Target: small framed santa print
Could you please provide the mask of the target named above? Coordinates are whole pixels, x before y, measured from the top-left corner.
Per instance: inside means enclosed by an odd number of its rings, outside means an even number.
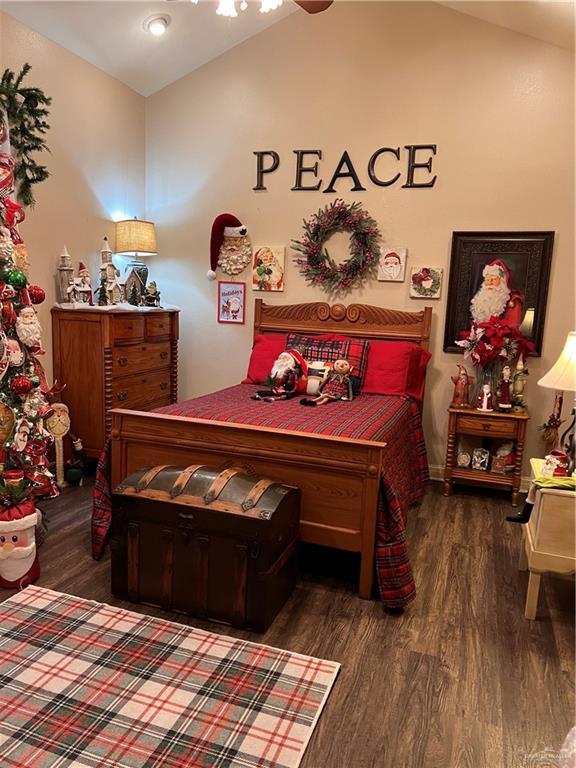
[[[378,281],[390,281],[403,282],[405,278],[405,268],[406,264],[407,248],[403,247],[390,247],[383,249],[379,260],[377,277]]]
[[[256,291],[284,291],[285,268],[284,266],[285,256],[285,249],[281,246],[264,246],[255,248],[253,257],[252,272],[252,288]]]
[[[245,308],[246,286],[245,282],[236,282],[218,281],[218,314],[217,318],[219,323],[226,323],[245,324]]]

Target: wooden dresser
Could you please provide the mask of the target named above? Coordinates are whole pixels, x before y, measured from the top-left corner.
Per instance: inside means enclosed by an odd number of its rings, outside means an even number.
[[[110,409],[116,407],[138,410],[148,410],[175,402],[177,398],[177,366],[178,310],[159,309],[127,310],[70,309],[52,308],[54,379],[66,386],[61,397],[69,407],[72,425],[71,431],[82,439],[88,457],[98,457],[111,428]]]

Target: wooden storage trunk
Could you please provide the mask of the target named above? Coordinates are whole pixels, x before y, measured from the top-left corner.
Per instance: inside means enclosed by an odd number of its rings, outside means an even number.
[[[158,466],[137,471],[122,482],[113,492],[111,542],[113,594],[123,598],[259,631],[265,631],[293,589],[295,582],[295,562],[299,528],[300,490],[269,479],[248,475],[235,466],[222,470],[205,466],[180,467]]]

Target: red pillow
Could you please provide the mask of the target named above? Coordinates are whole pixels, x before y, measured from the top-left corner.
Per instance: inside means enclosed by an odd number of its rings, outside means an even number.
[[[363,393],[376,394],[388,394],[409,395],[420,401],[423,399],[427,363],[431,357],[430,353],[414,343],[402,341],[371,341],[369,347],[367,368],[363,388]]]
[[[247,376],[242,383],[261,384],[265,382],[270,375],[271,370],[274,363],[280,354],[284,351],[286,346],[287,334],[261,334],[256,336],[254,342],[250,358]]]

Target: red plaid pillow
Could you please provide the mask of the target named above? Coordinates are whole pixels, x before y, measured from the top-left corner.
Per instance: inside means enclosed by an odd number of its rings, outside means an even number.
[[[313,337],[294,333],[287,336],[286,349],[296,348],[301,351],[304,358],[309,361],[319,361],[333,363],[339,359],[347,359],[353,369],[351,377],[353,389],[355,396],[360,393],[366,369],[369,345],[367,341],[353,339],[347,340],[330,340],[320,337]]]

